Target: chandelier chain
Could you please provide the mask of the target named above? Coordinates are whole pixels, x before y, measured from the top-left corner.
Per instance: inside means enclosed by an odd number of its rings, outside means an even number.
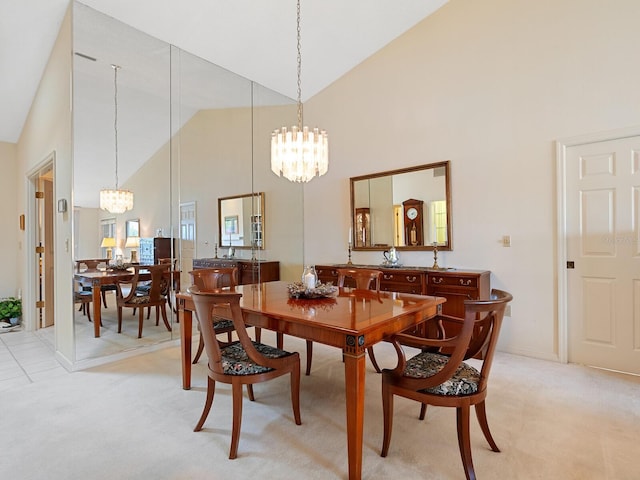
[[[298,0],[297,3],[297,106],[298,126],[301,131],[303,123],[303,116],[301,94],[301,66],[302,62],[301,55],[301,15],[300,0]]]
[[[117,126],[118,122],[118,94],[117,79],[118,71],[121,67],[114,64],[111,65],[114,70],[114,119],[115,153],[115,190],[118,190],[118,130]]]

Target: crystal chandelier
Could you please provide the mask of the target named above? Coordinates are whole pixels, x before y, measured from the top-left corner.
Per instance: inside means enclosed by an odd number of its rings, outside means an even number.
[[[301,98],[301,85],[300,0],[297,0],[297,115],[298,125],[293,127],[289,130],[285,127],[275,130],[272,135],[271,148],[271,168],[273,172],[295,182],[309,182],[315,175],[320,176],[326,173],[328,169],[328,137],[326,131],[315,128],[311,130],[306,126],[302,127],[303,119],[303,110]]]
[[[114,96],[115,112],[114,121],[115,143],[115,189],[104,189],[100,191],[100,208],[111,213],[120,214],[133,208],[133,194],[131,191],[118,189],[118,130],[117,126],[118,116],[118,107],[117,98],[118,94],[117,87],[117,77],[118,71],[121,67],[112,64],[114,71]]]

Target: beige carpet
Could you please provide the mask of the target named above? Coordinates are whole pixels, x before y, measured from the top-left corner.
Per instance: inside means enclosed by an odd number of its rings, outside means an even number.
[[[256,386],[256,402],[245,401],[238,459],[227,460],[230,438],[230,391],[227,385],[219,385],[211,414],[202,432],[192,432],[204,402],[205,375],[203,362],[194,369],[193,389],[187,392],[181,389],[179,348],[170,348],[104,366],[2,391],[0,479],[341,479],[347,478],[343,367],[338,350],[315,344],[312,376],[302,378],[302,426],[296,426],[292,419],[287,378]],[[474,418],[472,425],[472,449],[477,474],[479,479],[639,479],[640,451],[640,380],[581,367],[500,354],[495,362],[487,404],[489,423],[502,453],[491,453]],[[402,399],[396,400],[394,433],[388,458],[379,457],[382,435],[380,378],[368,363],[363,470],[363,479],[464,479],[455,431],[455,412],[451,409],[431,408],[424,423],[417,420],[419,405]],[[389,367],[393,356],[388,344],[375,347],[380,364]],[[304,342],[287,336],[284,347],[304,352]]]

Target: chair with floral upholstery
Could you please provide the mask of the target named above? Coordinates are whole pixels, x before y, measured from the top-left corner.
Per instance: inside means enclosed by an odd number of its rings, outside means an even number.
[[[470,407],[474,406],[481,429],[493,452],[500,452],[491,434],[487,421],[485,405],[489,375],[506,306],[513,299],[510,293],[494,289],[489,300],[465,300],[465,318],[446,317],[447,321],[458,323],[461,329],[450,337],[444,329],[438,329],[444,338],[433,339],[418,337],[403,333],[390,338],[398,355],[398,363],[395,369],[383,369],[382,374],[382,387],[384,426],[384,435],[381,456],[387,457],[392,431],[394,395],[418,401],[421,405],[420,419],[424,420],[427,405],[456,407],[458,442],[462,461],[467,480],[476,478],[472,460],[469,429]],[[421,352],[407,361],[403,346],[421,348]],[[482,366],[478,369],[464,361],[475,357],[482,352]],[[442,315],[433,319],[441,324]]]
[[[238,283],[238,267],[219,267],[217,268],[209,268],[197,269],[190,272],[193,284],[203,291],[218,291],[225,286],[227,286],[233,289]],[[212,317],[213,327],[216,334],[227,333],[227,340],[231,343],[231,335],[234,329],[233,323],[231,319],[231,313],[226,307],[222,308],[219,307]],[[194,365],[198,362],[204,350],[204,340],[202,334],[200,336],[198,349],[193,361]]]
[[[255,400],[252,385],[285,375],[290,375],[291,399],[295,423],[301,425],[299,400],[300,388],[300,358],[297,352],[292,353],[251,340],[247,332],[239,302],[242,294],[228,291],[222,292],[201,291],[196,285],[187,289],[192,296],[198,322],[208,358],[208,378],[206,399],[203,411],[194,431],[201,431],[213,403],[216,381],[232,385],[232,395],[233,413],[231,442],[229,458],[236,459],[241,425],[243,396],[242,391],[243,385],[247,385],[249,400]],[[213,327],[212,316],[216,308],[227,308],[231,313],[231,317],[239,340],[228,344],[220,343]]]
[[[169,275],[171,266],[170,264],[161,264],[157,265],[133,265],[134,274],[131,279],[116,281],[116,291],[118,322],[118,333],[121,333],[122,327],[122,307],[138,309],[139,324],[138,335],[141,339],[144,319],[144,307],[156,307],[156,324],[158,324],[160,313],[168,331],[171,331],[171,327],[168,321],[166,309],[167,300],[165,295],[168,290],[167,285],[170,281]],[[141,283],[140,276],[141,270],[149,270],[151,277],[151,284],[148,292],[144,293],[137,290],[138,283]]]

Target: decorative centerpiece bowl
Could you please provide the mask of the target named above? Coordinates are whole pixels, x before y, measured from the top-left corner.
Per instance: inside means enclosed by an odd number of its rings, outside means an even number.
[[[309,289],[301,282],[295,282],[287,286],[290,298],[299,299],[312,299],[334,297],[338,292],[338,287],[334,286],[330,283],[319,283],[313,288]]]

